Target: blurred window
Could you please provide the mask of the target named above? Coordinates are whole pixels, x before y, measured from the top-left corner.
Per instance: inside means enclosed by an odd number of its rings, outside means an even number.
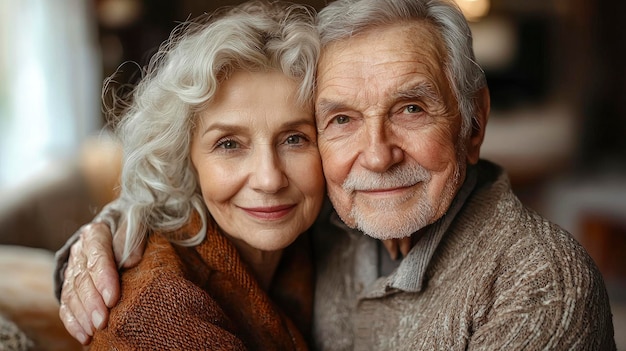
[[[1,0],[0,5],[0,189],[22,182],[56,161],[76,156],[80,145],[84,138],[101,127],[100,106],[101,66],[96,40],[97,36],[91,1],[79,0]]]

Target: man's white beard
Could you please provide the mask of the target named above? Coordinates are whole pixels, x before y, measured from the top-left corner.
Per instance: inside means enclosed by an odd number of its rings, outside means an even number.
[[[431,179],[431,173],[419,164],[397,166],[383,174],[371,172],[350,173],[342,187],[344,191],[350,193],[356,191],[412,186],[418,183],[423,183],[418,193],[408,193],[403,196],[387,199],[373,199],[361,198],[353,204],[350,214],[356,228],[368,235],[378,239],[386,239],[406,237],[429,224],[435,213],[434,209],[428,201],[426,191],[428,183]],[[402,204],[417,197],[421,200],[415,205],[407,209],[398,210]]]
[[[431,220],[435,215],[433,207],[427,201],[425,192],[425,188],[421,188],[420,193],[412,195],[423,198],[417,204],[403,211],[394,211],[393,209],[399,206],[399,201],[368,201],[369,210],[365,210],[359,205],[355,205],[352,209],[350,214],[356,224],[356,228],[366,234],[374,238],[382,240],[407,237],[429,224]]]

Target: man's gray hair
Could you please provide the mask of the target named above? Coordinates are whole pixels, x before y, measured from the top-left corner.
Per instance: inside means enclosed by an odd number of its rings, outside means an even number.
[[[124,111],[121,115],[117,129],[124,151],[120,198],[114,205],[127,222],[125,253],[124,258],[141,243],[147,230],[166,231],[178,229],[188,222],[195,209],[203,218],[203,229],[193,238],[180,242],[187,245],[197,244],[204,238],[206,225],[206,209],[200,193],[196,173],[190,161],[190,142],[198,114],[215,95],[222,81],[235,71],[263,71],[278,70],[299,83],[296,99],[305,106],[311,103],[314,86],[315,70],[320,49],[319,40],[314,20],[315,11],[306,6],[262,1],[254,1],[185,22],[177,27],[149,63],[139,84],[134,88],[128,104],[122,103]]]
[[[462,127],[462,137],[467,138],[471,131],[476,105],[475,101],[481,89],[486,86],[486,79],[483,71],[475,60],[471,31],[469,25],[458,6],[452,0],[338,0],[331,3],[319,12],[317,22],[322,48],[334,43],[382,26],[409,21],[426,21],[432,24],[440,35],[446,50],[446,61],[444,65],[445,73],[456,97],[463,120]]]

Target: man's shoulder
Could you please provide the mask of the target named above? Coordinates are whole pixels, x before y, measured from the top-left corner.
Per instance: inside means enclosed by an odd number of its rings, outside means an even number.
[[[474,262],[477,269],[483,277],[493,277],[492,282],[509,282],[501,286],[514,286],[518,284],[526,284],[528,289],[545,292],[546,301],[553,299],[585,299],[591,294],[598,294],[602,295],[606,293],[601,274],[592,259],[579,242],[569,233],[537,212],[525,206],[514,193],[505,172],[500,168],[492,164],[487,164],[486,175],[478,175],[483,179],[468,200],[452,227],[445,245],[451,250],[456,250],[470,262]]]
[[[570,233],[536,211],[526,206],[517,196],[514,192],[507,174],[502,168],[488,161],[480,161],[479,166],[479,183],[458,217],[458,223],[467,224],[476,231],[473,236],[485,235],[485,239],[496,244],[500,243],[501,249],[511,254],[516,250],[526,255],[531,248],[535,254],[557,259],[567,255],[568,260],[581,261],[586,265],[593,263],[584,249]],[[465,230],[465,225],[461,225],[461,230]]]

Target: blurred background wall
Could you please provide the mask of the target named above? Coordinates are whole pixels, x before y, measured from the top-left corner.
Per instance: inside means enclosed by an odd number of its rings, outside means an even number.
[[[626,1],[616,0],[456,0],[471,21],[477,59],[486,71],[492,99],[492,109],[482,156],[508,168],[516,192],[528,205],[573,233],[591,254],[605,276],[614,306],[618,344],[626,348],[626,210],[626,59]],[[119,150],[107,137],[105,120],[100,110],[102,80],[120,69],[117,80],[123,83],[133,83],[139,76],[139,71],[177,23],[219,7],[241,2],[236,0],[5,0],[0,3],[0,208],[0,243],[39,247],[55,251],[68,236],[115,196],[115,176],[118,170]],[[300,1],[320,10],[325,0]]]

